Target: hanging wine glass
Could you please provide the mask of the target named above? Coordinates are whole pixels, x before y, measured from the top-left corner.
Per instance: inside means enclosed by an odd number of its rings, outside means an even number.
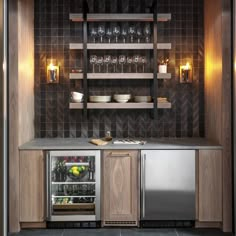
[[[111,64],[111,56],[109,55],[105,55],[104,58],[104,63],[106,66],[106,73],[108,73],[109,67],[110,62]]]
[[[132,44],[134,40],[134,36],[136,32],[135,26],[129,26],[128,31],[128,33],[130,37],[130,41]]]
[[[101,67],[103,64],[103,57],[102,56],[98,56],[96,62],[97,66],[98,64],[99,69],[99,73],[101,73]]]
[[[118,60],[117,56],[112,56],[111,61],[111,62],[113,66],[113,72],[116,73],[117,72],[117,68]]]
[[[141,55],[140,60],[141,65],[142,63],[143,73],[145,73],[145,64],[147,64],[147,60],[146,56],[142,56]]]
[[[90,35],[93,40],[93,44],[94,43],[96,42],[96,38],[98,35],[97,29],[93,27],[92,27],[90,31]]]
[[[105,29],[104,25],[100,25],[98,28],[98,31],[97,31],[100,38],[100,42],[103,43],[103,37],[105,34]]]
[[[95,68],[94,68],[97,61],[97,56],[95,55],[91,55],[90,58],[90,63],[92,66],[92,72],[95,73]]]
[[[137,42],[140,43],[142,36],[142,31],[141,27],[138,27],[136,30]]]
[[[118,43],[118,38],[120,34],[120,27],[118,26],[114,26],[113,29],[113,34],[115,37],[115,42]]]
[[[131,73],[131,69],[133,61],[133,57],[131,56],[127,56],[127,63],[129,67],[129,73]]]
[[[143,32],[145,36],[145,42],[148,43],[150,42],[151,30],[151,29],[149,24],[146,24],[144,28],[144,32]]]
[[[135,64],[136,74],[138,71],[138,69],[139,57],[140,59],[139,55],[134,55],[133,58],[133,63]]]
[[[128,35],[127,28],[128,27],[123,26],[121,30],[121,35],[123,39],[123,43],[126,43],[127,33]]]
[[[120,55],[119,58],[119,63],[121,66],[121,73],[123,73],[123,67],[126,62],[126,56],[124,55]]]
[[[108,39],[108,43],[112,42],[111,41],[112,36],[112,32],[111,28],[107,28],[106,31],[106,36]]]

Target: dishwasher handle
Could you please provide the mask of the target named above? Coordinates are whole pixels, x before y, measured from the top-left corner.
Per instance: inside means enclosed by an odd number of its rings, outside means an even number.
[[[145,183],[146,167],[146,155],[145,153],[142,157],[142,163],[141,178],[141,184],[142,188],[141,186],[142,190],[141,188],[142,194],[142,218],[145,218]]]

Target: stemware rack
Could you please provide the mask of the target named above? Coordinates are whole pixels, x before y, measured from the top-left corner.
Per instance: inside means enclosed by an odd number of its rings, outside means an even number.
[[[153,81],[152,87],[157,88],[158,78],[159,79],[171,79],[171,73],[157,73],[157,50],[171,50],[171,43],[157,43],[157,26],[158,22],[166,22],[171,20],[171,14],[157,13],[156,7],[154,7],[154,12],[146,14],[92,14],[84,12],[83,14],[77,13],[72,13],[68,16],[72,22],[79,22],[83,24],[83,43],[70,43],[69,46],[70,50],[83,50],[83,72],[79,73],[69,73],[69,79],[74,80],[83,80],[84,94],[84,99],[83,103],[70,103],[70,109],[83,109],[86,116],[88,109],[153,109],[153,117],[157,119],[157,109],[170,109],[172,104],[168,102],[164,103],[157,103],[157,89],[154,89],[152,92],[153,102],[149,103],[136,103],[132,102],[124,103],[88,103],[88,85],[87,80],[114,79],[120,80],[121,79],[129,80],[140,79]],[[90,50],[152,50],[153,56],[153,66],[152,73],[90,73],[88,70],[88,51]],[[152,24],[153,43],[142,43],[93,43],[89,42],[88,37],[88,23],[92,22],[148,22]]]

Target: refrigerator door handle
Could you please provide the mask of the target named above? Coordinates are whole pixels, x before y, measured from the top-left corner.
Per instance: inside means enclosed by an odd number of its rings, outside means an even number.
[[[142,190],[142,218],[145,218],[145,176],[146,168],[145,170],[146,166],[145,167],[146,163],[146,155],[145,153],[142,157],[142,169],[141,174]]]

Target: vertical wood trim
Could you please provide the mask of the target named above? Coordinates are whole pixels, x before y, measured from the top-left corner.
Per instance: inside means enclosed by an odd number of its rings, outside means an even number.
[[[34,138],[34,1],[30,0],[10,0],[9,3],[9,167],[10,165],[9,174],[9,232],[19,232],[20,228],[19,219],[20,215],[19,194],[19,153],[18,148],[21,144]]]
[[[19,145],[20,145],[34,138],[34,0],[18,0],[18,64],[19,62],[18,71],[18,85],[19,95],[18,99],[19,113]]]
[[[231,33],[231,0],[204,0],[204,21],[205,63],[205,128],[206,137],[220,143],[223,147],[223,232],[232,232],[232,154],[231,149],[232,145],[231,134],[231,75]]]
[[[222,99],[222,135],[223,155],[223,194],[223,232],[232,232],[232,216],[233,212],[232,207],[233,206],[232,201],[232,142],[231,138],[232,133],[231,120],[231,90],[232,84],[231,79],[232,73],[231,68],[232,64],[231,59],[231,52],[232,48],[231,41],[231,0],[222,0],[222,25],[223,59],[223,66],[222,89],[223,94]]]
[[[19,217],[19,162],[18,139],[18,85],[18,29],[17,25],[18,13],[18,3],[14,0],[10,0],[9,3],[9,141],[9,166],[13,167],[9,172],[9,189],[12,191],[9,191],[9,232],[20,232]],[[14,169],[14,171],[11,170]]]
[[[221,39],[222,31],[222,17],[221,0],[204,0],[204,33],[205,55],[205,79],[204,83],[205,97],[205,131],[206,137],[214,140],[220,144],[222,140],[222,82],[222,37]]]
[[[198,220],[202,222],[221,222],[223,217],[222,216],[222,194],[223,196],[222,189],[222,150],[200,150],[199,153],[199,215]]]

